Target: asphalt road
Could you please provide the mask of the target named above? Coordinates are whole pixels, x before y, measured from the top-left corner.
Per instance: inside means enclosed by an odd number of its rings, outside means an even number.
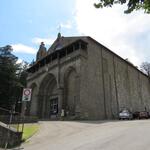
[[[58,121],[40,122],[40,127],[41,125],[40,131],[33,136],[28,142],[21,145],[21,148],[27,150],[150,150],[150,120],[137,120],[135,121],[98,121],[88,122]]]

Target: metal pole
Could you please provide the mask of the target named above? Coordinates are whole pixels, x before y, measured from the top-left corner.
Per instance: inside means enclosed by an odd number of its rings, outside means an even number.
[[[22,132],[21,130],[22,134],[21,141],[23,139],[23,135],[24,127],[24,117],[23,115],[22,124]]]
[[[23,137],[24,125],[25,114],[26,108],[26,102],[25,105],[23,107],[25,106],[25,108],[23,108],[22,117],[22,132],[21,130],[22,134],[22,136],[21,140]]]

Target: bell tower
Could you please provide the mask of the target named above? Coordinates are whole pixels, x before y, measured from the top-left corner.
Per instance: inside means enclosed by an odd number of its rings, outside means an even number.
[[[44,42],[41,42],[41,44],[37,53],[36,57],[36,61],[40,60],[41,59],[47,55],[47,52]]]

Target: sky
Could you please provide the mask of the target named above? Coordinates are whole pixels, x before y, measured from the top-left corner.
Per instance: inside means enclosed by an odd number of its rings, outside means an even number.
[[[90,36],[123,58],[126,59],[126,58],[136,66],[140,66],[141,63],[146,61],[150,62],[149,60],[150,56],[150,15],[146,14],[142,11],[136,11],[130,14],[124,14],[124,10],[126,9],[126,6],[122,5],[123,6],[117,5],[111,8],[96,9],[93,5],[98,0],[31,0],[1,0],[0,19],[0,47],[7,45],[12,45],[13,49],[13,53],[21,60],[26,61],[30,63],[36,56],[39,46],[42,41],[45,43],[47,48],[51,47],[50,46],[57,37],[58,31],[64,36]]]

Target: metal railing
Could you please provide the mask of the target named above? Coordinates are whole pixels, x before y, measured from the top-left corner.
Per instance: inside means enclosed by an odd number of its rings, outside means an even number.
[[[21,113],[15,111],[13,106],[11,110],[9,110],[5,108],[0,107],[0,121],[6,124],[8,129],[7,136],[5,143],[5,149],[7,149],[10,138],[10,128],[12,128],[12,123],[15,123],[16,124],[16,128],[17,132],[22,132],[23,134],[24,124],[24,117],[21,117]],[[15,121],[12,119],[16,118],[17,117],[17,119],[15,119]],[[20,129],[20,124],[22,124],[21,128]]]

